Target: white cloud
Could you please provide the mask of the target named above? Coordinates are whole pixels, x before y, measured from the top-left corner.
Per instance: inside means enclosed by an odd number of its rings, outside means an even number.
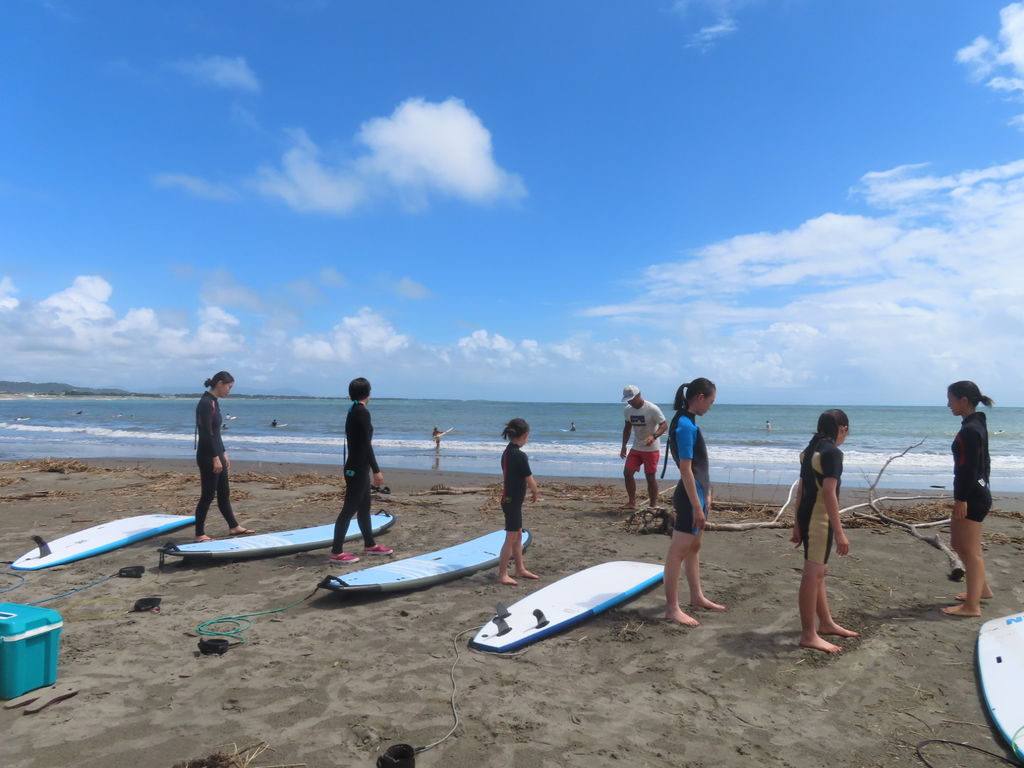
[[[958,50],[956,54],[956,60],[968,67],[973,78],[980,81],[988,78],[986,85],[994,90],[1011,94],[1024,92],[1024,3],[1013,3],[1000,10],[1000,22],[999,43],[995,43],[984,36],[978,36],[968,45]],[[1011,70],[1011,76],[999,75],[989,78],[990,74],[1001,69]]]
[[[106,304],[112,293],[112,287],[105,279],[95,276],[80,276],[75,278],[72,286],[53,295],[41,302],[40,306],[48,310],[52,310],[61,325],[73,326],[77,324],[108,320],[114,316],[114,311]]]
[[[405,298],[416,299],[423,299],[430,298],[434,295],[426,286],[413,280],[408,277],[402,277],[394,287],[394,293]]]
[[[265,167],[259,169],[254,184],[256,189],[267,197],[278,198],[294,209],[303,212],[315,212],[339,215],[348,213],[366,198],[367,193],[364,182],[345,166],[331,167],[321,162],[321,152],[303,130],[291,131],[293,145],[283,156],[280,169]]]
[[[365,352],[377,357],[390,355],[409,346],[410,338],[396,332],[393,326],[380,315],[368,307],[364,307],[355,315],[342,318],[328,335],[309,334],[293,339],[291,346],[292,352],[298,360],[348,363],[356,361],[358,353]]]
[[[337,287],[346,287],[348,282],[344,275],[332,267],[326,267],[319,271],[318,278],[322,284]]]
[[[280,168],[261,167],[253,184],[264,196],[279,199],[298,211],[345,215],[368,199],[372,191],[380,195],[396,195],[412,208],[423,208],[432,194],[441,194],[477,203],[516,198],[525,195],[525,187],[519,177],[500,168],[494,160],[490,133],[475,114],[456,98],[435,104],[419,99],[409,99],[398,106],[390,117],[372,119],[363,124],[355,140],[368,151],[352,160],[339,157],[325,159],[321,150],[303,130],[291,132],[292,145],[283,156]]]
[[[727,17],[721,19],[715,23],[702,28],[692,35],[687,46],[706,50],[721,38],[734,33],[738,30],[738,25],[734,19]]]
[[[261,85],[255,74],[249,66],[244,57],[213,56],[197,56],[191,59],[172,62],[170,66],[202,83],[221,88],[254,92],[260,91]]]
[[[198,177],[182,174],[163,173],[154,175],[153,182],[155,186],[163,188],[169,187],[182,189],[194,196],[202,199],[228,201],[236,199],[238,195],[234,189],[226,185],[209,182]]]
[[[14,309],[19,305],[19,301],[12,295],[18,291],[9,276],[4,276],[0,281],[0,311],[5,310],[10,310]]]
[[[707,51],[719,40],[738,31],[737,12],[743,6],[749,4],[753,0],[677,0],[673,3],[672,11],[681,18],[688,21],[693,17],[702,15],[709,18],[709,23],[704,24],[688,38],[687,47]]]
[[[370,149],[370,154],[360,159],[359,166],[366,172],[384,177],[397,189],[405,191],[435,191],[476,202],[522,196],[525,190],[520,179],[500,168],[494,161],[490,133],[475,114],[459,99],[450,98],[438,104],[415,98],[401,103],[389,118],[376,118],[364,123],[357,138]]]

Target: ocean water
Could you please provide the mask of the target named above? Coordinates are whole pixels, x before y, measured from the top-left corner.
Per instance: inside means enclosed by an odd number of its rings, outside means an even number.
[[[499,473],[499,457],[505,445],[499,434],[508,418],[523,417],[532,425],[531,438],[525,449],[537,476],[577,476],[617,479],[621,477],[620,445],[624,406],[617,403],[558,403],[391,399],[372,399],[369,404],[375,428],[374,448],[382,467]],[[196,398],[0,398],[0,459],[58,457],[193,458],[194,412]],[[922,440],[922,444],[888,467],[880,488],[952,488],[950,444],[960,423],[945,407],[879,407],[846,406],[852,429],[845,445],[844,485],[864,487],[874,479],[887,458]],[[797,457],[816,426],[820,406],[739,405],[717,404],[699,423],[708,442],[713,481],[788,486],[797,476]],[[222,400],[222,410],[228,417],[224,440],[232,458],[240,460],[341,464],[345,448],[344,423],[349,401],[332,399],[228,399]],[[988,411],[994,491],[1024,491],[1024,408],[994,408]],[[454,429],[444,437],[438,452],[430,436],[434,426]],[[671,467],[665,478],[674,480],[678,473]],[[672,408],[661,404],[668,419]]]

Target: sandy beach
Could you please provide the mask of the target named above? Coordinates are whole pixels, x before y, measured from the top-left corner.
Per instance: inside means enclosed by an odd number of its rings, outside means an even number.
[[[450,671],[455,658],[460,724],[450,739],[415,758],[420,767],[539,766],[919,766],[913,744],[928,738],[953,739],[1008,755],[986,718],[976,684],[973,651],[980,620],[947,619],[939,611],[962,586],[948,582],[946,557],[896,528],[851,522],[851,556],[831,560],[828,587],[836,620],[863,633],[835,656],[798,648],[796,597],[802,560],[784,528],[708,532],[702,556],[705,591],[730,609],[724,613],[697,612],[703,626],[691,629],[666,623],[661,588],[510,658],[468,651],[465,644],[501,601],[507,604],[576,570],[609,560],[663,561],[668,538],[627,531],[620,482],[539,478],[542,499],[524,511],[535,540],[525,559],[543,580],[499,587],[492,570],[417,592],[348,601],[323,590],[288,611],[255,617],[242,645],[219,657],[198,654],[196,625],[212,618],[280,608],[308,596],[323,577],[368,565],[329,566],[325,550],[221,565],[168,562],[158,569],[157,545],[191,540],[190,528],[77,563],[24,575],[24,583],[0,599],[24,604],[80,587],[130,565],[146,565],[143,579],[115,579],[47,604],[65,617],[57,685],[25,696],[49,697],[76,690],[78,695],[29,717],[20,709],[0,710],[6,736],[3,763],[10,768],[149,766],[162,768],[261,743],[269,745],[252,766],[370,766],[391,743],[426,745],[452,728]],[[192,461],[0,463],[0,557],[9,561],[30,549],[32,533],[51,539],[114,518],[147,513],[191,514],[199,486]],[[375,509],[395,513],[399,522],[379,540],[408,557],[502,528],[494,476],[384,469],[391,495],[375,497]],[[265,532],[334,522],[344,490],[338,467],[236,463],[232,469],[235,510],[244,525]],[[1020,563],[1024,540],[1024,498],[996,493],[996,511],[986,521],[987,565],[996,597],[986,604],[986,619],[1017,612],[1024,604]],[[769,519],[785,498],[786,488],[736,485],[716,488],[717,498],[754,505],[716,519]],[[996,761],[939,746],[931,750],[937,765],[988,765]],[[129,613],[136,598],[161,596],[160,613]],[[215,508],[207,528],[216,537],[227,533]],[[470,493],[424,493],[438,483]],[[6,575],[0,589],[18,584]],[[843,491],[844,506],[858,497]]]

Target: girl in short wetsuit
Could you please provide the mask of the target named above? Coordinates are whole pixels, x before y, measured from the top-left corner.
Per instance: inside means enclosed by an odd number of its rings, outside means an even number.
[[[704,525],[711,506],[711,491],[707,451],[703,436],[695,421],[697,416],[702,416],[710,410],[716,398],[716,385],[708,379],[702,377],[679,386],[674,401],[675,414],[670,427],[669,451],[681,472],[673,497],[676,519],[671,541],[666,557],[665,570],[666,618],[687,626],[698,626],[700,622],[682,610],[678,597],[680,576],[684,566],[690,594],[689,606],[722,612],[726,607],[708,599],[703,593],[700,578],[699,552],[702,546]]]
[[[840,448],[849,433],[849,419],[843,410],[831,409],[819,415],[817,430],[800,457],[800,473],[796,519],[790,541],[799,546],[803,543],[805,559],[798,600],[801,622],[800,646],[832,653],[843,651],[842,647],[826,641],[821,635],[856,637],[858,633],[838,625],[830,614],[824,580],[833,539],[838,553],[843,557],[849,553],[849,543],[840,520],[838,498],[844,457]]]
[[[529,489],[532,503],[537,501],[537,485],[530,468],[527,455],[520,449],[528,442],[530,428],[526,421],[520,418],[515,418],[508,422],[502,433],[502,437],[510,441],[501,458],[503,485],[501,504],[505,519],[506,536],[499,555],[499,567],[498,582],[507,585],[517,585],[513,576],[535,580],[540,577],[526,569],[523,557],[522,534],[523,527],[522,507]],[[509,575],[509,561],[513,561],[515,574]]]
[[[196,408],[196,458],[201,480],[201,495],[195,511],[195,542],[213,541],[205,532],[205,522],[211,502],[216,496],[218,508],[226,520],[231,535],[249,534],[254,532],[239,524],[233,514],[230,500],[229,473],[230,463],[221,436],[223,419],[220,410],[219,399],[228,395],[233,387],[234,379],[228,371],[220,371],[203,383],[210,390],[203,394]]]
[[[384,479],[376,460],[372,446],[373,429],[367,405],[372,387],[367,379],[361,377],[352,380],[349,385],[349,395],[352,403],[347,416],[345,426],[348,454],[344,467],[346,491],[342,509],[336,521],[332,548],[329,558],[331,562],[344,563],[358,562],[360,558],[356,555],[344,552],[344,543],[351,520],[355,514],[364,542],[364,554],[375,555],[389,555],[393,553],[393,548],[375,544],[370,513],[371,497],[371,469],[373,473],[373,485],[383,486]]]
[[[990,463],[986,414],[976,411],[979,404],[991,407],[995,402],[983,394],[973,381],[958,381],[949,386],[947,392],[947,404],[953,415],[962,417],[962,425],[952,444],[954,463],[954,502],[951,523],[951,545],[963,562],[967,589],[956,597],[960,604],[942,609],[944,613],[957,616],[976,617],[981,615],[981,600],[991,598],[993,594],[987,582],[981,542],[983,521],[991,507],[991,496],[989,487]]]

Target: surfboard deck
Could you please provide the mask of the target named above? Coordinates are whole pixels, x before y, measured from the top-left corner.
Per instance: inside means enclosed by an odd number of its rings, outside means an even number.
[[[158,549],[161,554],[191,559],[239,559],[276,556],[321,548],[333,544],[334,523],[324,525],[264,534],[219,539],[209,542],[195,542],[180,544],[166,544]],[[370,515],[374,535],[384,532],[394,525],[395,517],[389,513],[383,511]],[[357,520],[353,519],[349,525],[345,541],[361,537]]]
[[[494,618],[483,626],[470,643],[471,648],[500,653],[513,651],[578,624],[632,598],[663,581],[663,565],[628,561],[614,561],[604,563],[579,571],[540,589],[507,607],[507,616]]]
[[[18,570],[36,570],[69,563],[119,548],[135,542],[192,524],[196,519],[192,516],[152,514],[119,519],[91,527],[48,542],[51,554],[40,557],[39,547],[35,547],[14,561],[10,568]]]
[[[984,622],[979,631],[977,645],[977,665],[984,699],[990,715],[1005,740],[1019,757],[1024,757],[1024,674],[1024,612]]]
[[[418,556],[391,561],[379,565],[350,572],[340,576],[330,576],[320,582],[320,587],[346,594],[380,592],[406,591],[422,588],[469,575],[477,571],[493,567],[498,564],[500,550],[505,538],[505,530],[499,530],[454,546]],[[522,539],[524,550],[532,540],[531,534],[524,530]]]

